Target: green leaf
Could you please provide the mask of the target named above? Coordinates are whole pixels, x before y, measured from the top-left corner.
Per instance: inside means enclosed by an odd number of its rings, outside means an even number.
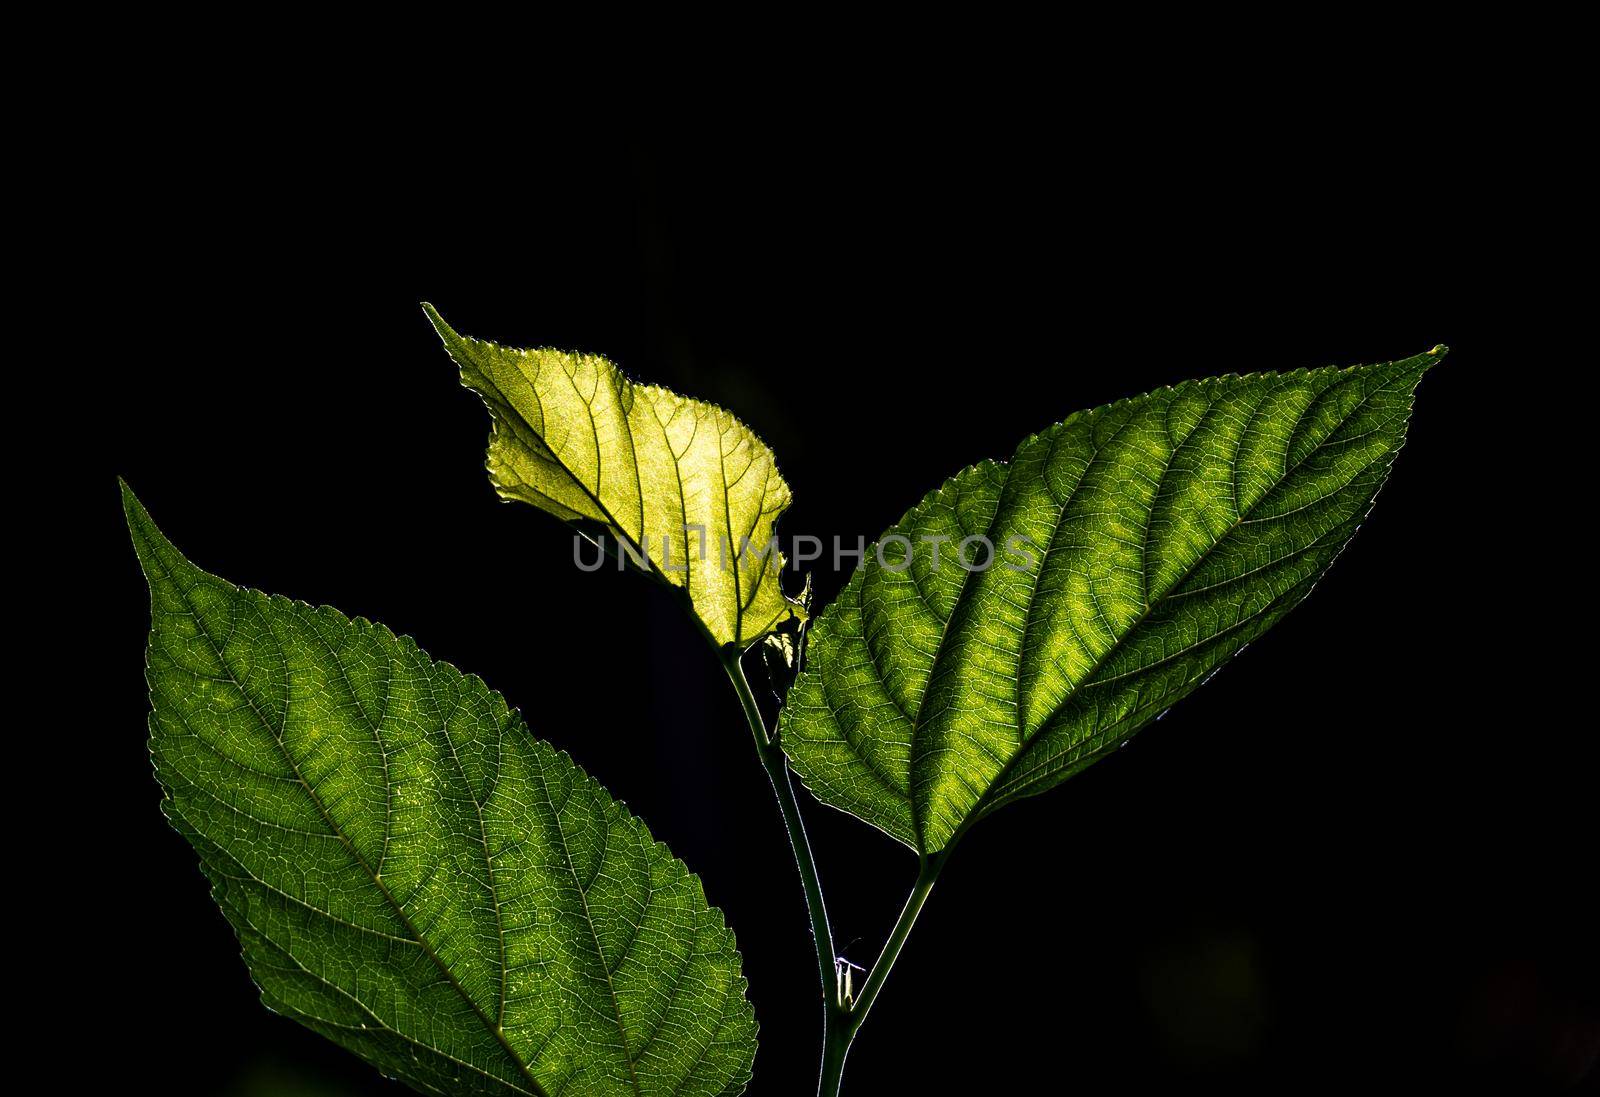
[[[527,502],[585,530],[599,529],[621,539],[633,560],[655,578],[687,593],[696,617],[716,645],[744,650],[786,623],[805,619],[804,608],[784,595],[779,582],[784,558],[777,551],[773,527],[792,499],[771,452],[751,430],[721,408],[655,387],[634,384],[604,357],[546,349],[516,350],[456,334],[430,304],[423,306],[460,370],[463,383],[483,397],[494,421],[487,459],[491,479],[502,499]]]
[[[322,1034],[420,1091],[433,1094],[736,1095],[749,1079],[757,1031],[732,934],[691,873],[567,756],[532,738],[521,718],[487,687],[373,623],[234,586],[193,566],[172,547],[124,485],[126,517],[153,596],[147,675],[153,704],[150,744],[166,816],[195,849],[268,1007]]]
[[[923,854],[941,850],[978,819],[1012,800],[1046,791],[1110,752],[1280,619],[1308,593],[1363,521],[1403,441],[1416,383],[1445,353],[1439,346],[1427,354],[1385,365],[1225,377],[1190,382],[1078,414],[1022,443],[1009,464],[987,462],[967,469],[923,500],[889,531],[882,558],[870,553],[837,600],[812,624],[805,664],[783,712],[781,744],[816,796],[875,825]],[[957,557],[959,541],[986,536],[997,554],[993,567],[966,569]],[[967,562],[984,563],[983,542],[971,542]],[[929,538],[947,537],[935,567]]]

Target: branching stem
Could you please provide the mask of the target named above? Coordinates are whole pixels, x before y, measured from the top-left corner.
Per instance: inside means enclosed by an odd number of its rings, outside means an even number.
[[[924,858],[912,891],[876,963],[856,996],[847,1001],[841,992],[838,965],[821,885],[782,747],[769,733],[737,653],[722,655],[723,665],[739,697],[761,761],[776,795],[805,895],[815,944],[824,1006],[823,1054],[818,1087],[818,1097],[838,1097],[845,1061],[853,1041],[889,975],[941,871],[948,850]]]
[[[817,955],[819,976],[824,1006],[824,1046],[829,1048],[839,1039],[848,1022],[841,1000],[832,935],[820,881],[784,755],[767,729],[737,653],[723,655],[724,667],[739,697],[756,744],[757,752],[777,798],[805,895]],[[818,1093],[831,1097],[838,1092],[837,1074],[832,1089],[820,1088]]]

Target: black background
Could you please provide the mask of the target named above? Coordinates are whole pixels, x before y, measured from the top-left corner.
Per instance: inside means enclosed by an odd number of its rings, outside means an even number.
[[[114,475],[124,475],[181,550],[225,578],[380,620],[501,690],[539,734],[572,754],[697,871],[737,932],[763,1034],[753,1094],[803,1094],[812,1087],[820,1011],[803,906],[768,789],[719,667],[670,599],[635,577],[576,572],[569,533],[533,508],[497,504],[481,467],[487,415],[458,381],[417,303],[431,299],[459,330],[506,343],[597,350],[643,379],[728,406],[770,443],[795,494],[784,532],[872,539],[943,478],[1075,410],[1195,375],[1395,359],[1447,342],[1452,355],[1422,383],[1412,435],[1368,524],[1305,606],[1127,749],[1053,792],[976,828],[953,860],[854,1053],[846,1093],[1132,1092],[1209,1083],[1264,1093],[1384,1083],[1443,1091],[1535,1092],[1577,1082],[1600,1041],[1592,918],[1583,906],[1595,835],[1589,724],[1553,713],[1549,693],[1578,684],[1530,670],[1574,560],[1523,486],[1530,375],[1577,352],[1559,333],[1578,292],[1545,279],[1533,248],[1561,249],[1562,215],[1505,161],[1519,140],[1457,127],[1431,99],[1376,130],[1330,115],[1253,125],[1184,114],[1114,136],[1060,121],[878,119],[852,131],[800,122],[558,131],[542,120],[483,134],[456,116],[378,128],[358,109],[284,120],[267,103],[222,127],[116,114],[94,138],[120,180],[94,203],[95,236],[58,292],[85,320],[42,341],[66,416],[96,624],[92,741],[59,744],[100,781],[63,844],[111,841],[73,915],[105,950],[74,958],[102,988],[97,1054],[124,1081],[172,1094],[399,1093],[357,1061],[261,1008],[188,848],[161,820],[143,743],[145,592],[118,513]],[[903,901],[915,859],[875,830],[805,799],[840,945],[868,964]],[[815,576],[821,606],[844,582],[825,560]]]

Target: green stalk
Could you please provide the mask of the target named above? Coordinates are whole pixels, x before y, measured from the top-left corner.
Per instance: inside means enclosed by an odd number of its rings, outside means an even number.
[[[723,656],[723,665],[739,697],[754,738],[758,755],[775,793],[805,894],[817,956],[819,977],[824,1005],[824,1062],[819,1090],[821,1097],[834,1097],[838,1092],[838,1070],[842,1070],[842,1051],[829,1089],[828,1084],[829,1049],[834,1048],[842,1038],[847,1049],[848,1014],[841,1000],[833,941],[820,881],[783,752],[769,734],[737,653]]]
[[[739,697],[756,744],[757,753],[773,787],[788,834],[809,910],[824,1002],[823,1051],[817,1097],[838,1097],[845,1063],[851,1045],[896,962],[941,871],[948,849],[924,858],[908,900],[860,993],[848,999],[841,991],[838,969],[822,889],[783,751],[768,732],[737,653],[723,655],[723,665]]]
[[[927,902],[943,864],[943,857],[938,855],[924,860],[913,888],[888,940],[860,992],[847,1006],[843,1025],[830,1034],[825,1046],[819,1097],[837,1097],[848,1052],[854,1040],[899,956],[923,907]]]
[[[848,1032],[851,1039],[859,1031],[901,952],[921,911],[928,899],[944,864],[943,853],[925,857],[907,901],[877,961],[851,1006]]]

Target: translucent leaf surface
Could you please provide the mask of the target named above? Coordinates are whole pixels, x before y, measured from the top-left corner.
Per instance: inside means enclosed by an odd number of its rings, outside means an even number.
[[[196,568],[178,553],[125,489],[127,518],[152,594],[150,745],[169,821],[194,847],[268,1007],[309,1027],[426,1094],[715,1095],[740,1093],[749,1077],[757,1039],[734,939],[694,876],[567,756],[536,740],[497,694],[376,624],[234,586]]]
[[[653,576],[685,592],[697,618],[718,647],[747,648],[788,621],[804,619],[803,607],[784,596],[779,582],[783,560],[773,540],[775,523],[792,498],[770,451],[752,431],[724,409],[656,387],[634,384],[604,357],[546,349],[516,350],[457,334],[429,304],[424,306],[467,385],[483,398],[494,420],[487,461],[491,479],[503,499],[526,502],[583,528],[601,527],[619,539]]]
[[[1009,463],[986,462],[963,471],[915,507],[885,535],[883,558],[870,553],[837,600],[811,625],[806,660],[783,714],[781,743],[799,774],[821,799],[868,821],[920,852],[939,851],[970,823],[1010,801],[1049,789],[1112,750],[1188,692],[1303,599],[1364,519],[1404,439],[1416,383],[1445,349],[1403,361],[1363,367],[1197,380],[1073,416],[1022,443]],[[986,538],[996,553],[992,567],[964,567],[958,546],[973,536]],[[971,541],[967,562],[983,563],[983,542]]]

